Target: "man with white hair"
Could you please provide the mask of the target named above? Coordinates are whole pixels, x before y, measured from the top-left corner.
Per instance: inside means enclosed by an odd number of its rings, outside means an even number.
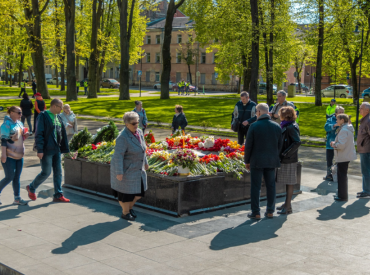
[[[281,122],[279,115],[279,110],[283,107],[291,106],[294,110],[295,108],[295,107],[293,103],[286,101],[286,99],[287,93],[283,90],[281,90],[277,92],[277,102],[272,109],[270,115],[273,121],[274,121],[280,124]]]
[[[370,110],[370,104],[367,102],[363,102],[359,109],[360,115],[363,117],[360,121],[360,125],[357,137],[357,149],[360,155],[362,176],[363,188],[362,192],[357,193],[357,198],[361,198],[370,199],[370,118],[369,114]]]
[[[273,218],[273,214],[275,210],[275,198],[276,194],[275,185],[275,169],[280,167],[280,161],[279,154],[282,144],[282,134],[281,127],[270,119],[268,112],[269,108],[267,104],[263,103],[257,105],[256,109],[257,121],[252,124],[249,129],[245,146],[245,155],[244,160],[246,164],[246,168],[251,170],[251,207],[252,213],[248,214],[248,217],[252,219],[261,219],[259,203],[262,177],[263,175],[267,191],[267,205],[265,217],[269,218]]]

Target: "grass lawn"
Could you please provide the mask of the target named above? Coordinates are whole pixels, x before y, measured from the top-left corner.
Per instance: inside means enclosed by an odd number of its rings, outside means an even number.
[[[236,102],[230,99],[214,98],[207,98],[203,97],[199,98],[177,97],[167,100],[162,100],[158,98],[148,97],[142,97],[141,100],[146,111],[149,121],[160,121],[166,123],[172,122],[174,111],[174,107],[177,103],[183,106],[189,125],[199,125],[203,121],[207,121],[211,122],[213,127],[226,128],[230,128],[231,117],[231,113]],[[95,99],[80,99],[75,102],[68,102],[71,106],[72,110],[77,114],[122,118],[125,112],[133,110],[136,98],[126,101],[120,101],[115,98],[101,98]],[[300,123],[301,135],[317,137],[325,137],[324,125],[326,121],[325,114],[326,106],[317,107],[312,104],[298,103],[297,105],[300,110]],[[0,100],[0,106],[5,106],[19,105],[20,100],[16,99],[9,99],[7,100]],[[346,114],[352,115],[352,121],[355,122],[355,106],[345,106]],[[47,106],[51,100],[46,100]]]

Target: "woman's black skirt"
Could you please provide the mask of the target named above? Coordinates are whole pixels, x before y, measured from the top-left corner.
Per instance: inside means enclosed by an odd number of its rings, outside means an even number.
[[[136,196],[140,197],[144,197],[145,195],[144,187],[142,178],[141,180],[141,193],[137,194],[128,194],[122,193],[112,189],[113,196],[116,198],[118,198],[118,201],[125,203],[126,202],[130,202],[134,201],[134,200]]]

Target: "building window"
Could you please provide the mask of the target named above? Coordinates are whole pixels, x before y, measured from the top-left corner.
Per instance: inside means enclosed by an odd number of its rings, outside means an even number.
[[[205,73],[201,73],[200,82],[200,84],[205,84],[206,76],[206,74]]]
[[[158,82],[160,81],[160,74],[161,73],[157,72],[155,74],[155,81]]]
[[[160,35],[156,35],[156,44],[160,44],[160,39],[161,41],[160,36]]]
[[[113,68],[110,68],[110,78],[111,78],[115,77],[113,75]]]
[[[181,63],[181,53],[177,53],[176,56],[176,63]]]
[[[217,83],[216,76],[215,78],[215,73],[213,73],[212,76],[212,85],[216,85]]]
[[[156,63],[160,63],[160,53],[156,53]]]
[[[202,51],[201,56],[201,64],[205,64],[206,62],[206,53],[203,53]]]
[[[151,36],[148,35],[146,38],[147,42],[146,40],[147,43],[145,44],[151,44]]]
[[[118,67],[116,67],[116,78],[118,79],[119,78],[120,68]]]
[[[176,81],[177,83],[181,81],[181,72],[176,72]]]
[[[146,74],[146,82],[150,82],[150,71],[147,71]]]
[[[213,64],[217,63],[216,62],[217,56],[216,58],[216,53],[213,53]]]
[[[185,81],[190,82],[191,82],[190,79],[190,75],[191,74],[187,73],[187,80]]]
[[[182,43],[182,35],[177,35],[177,43]]]
[[[150,63],[150,53],[147,53],[146,58],[146,62],[149,63]]]

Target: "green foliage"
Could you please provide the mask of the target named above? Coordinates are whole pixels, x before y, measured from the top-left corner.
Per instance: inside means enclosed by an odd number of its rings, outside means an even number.
[[[114,122],[113,121],[109,121],[109,125],[105,126],[97,131],[97,134],[93,136],[93,139],[92,143],[95,144],[105,141],[106,142],[111,142],[116,139],[119,133],[118,129]]]
[[[204,130],[207,130],[207,128],[212,127],[213,123],[212,125],[212,122],[211,122],[207,120],[208,121],[203,121],[199,123],[199,126],[203,127]]]
[[[69,145],[70,149],[70,151],[76,151],[85,146],[91,144],[92,140],[92,136],[90,132],[89,133],[86,127],[85,127],[83,131],[81,131],[77,134],[74,135],[70,141]]]

